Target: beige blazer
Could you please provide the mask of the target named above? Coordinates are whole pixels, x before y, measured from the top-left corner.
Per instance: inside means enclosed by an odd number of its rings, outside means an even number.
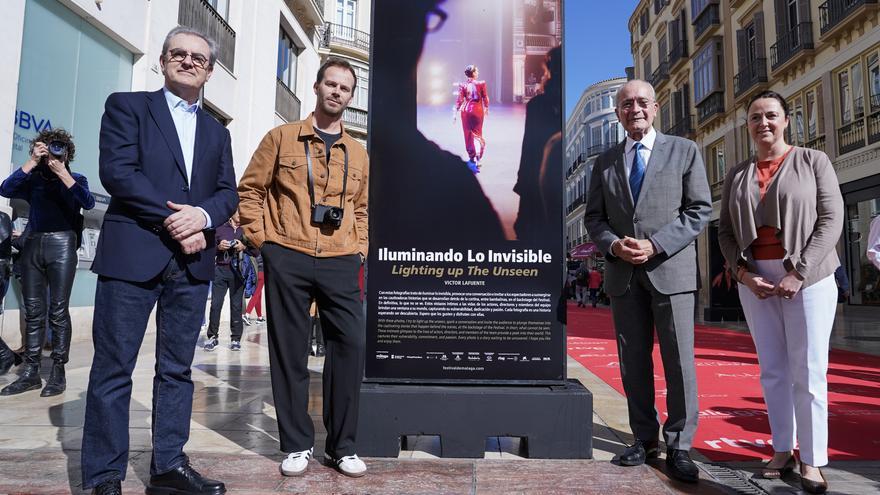
[[[842,233],[844,206],[836,173],[828,157],[823,152],[806,148],[794,147],[771,180],[764,198],[760,199],[755,159],[739,164],[728,172],[724,184],[719,225],[719,244],[728,266],[735,276],[738,266],[742,265],[752,272],[756,271],[750,247],[757,236],[757,229],[763,225],[778,228],[777,236],[786,252],[784,263],[787,270],[796,270],[804,279],[804,288],[832,274],[840,263],[835,247]]]

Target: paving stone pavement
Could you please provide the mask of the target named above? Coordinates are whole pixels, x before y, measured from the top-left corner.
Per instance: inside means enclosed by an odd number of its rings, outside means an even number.
[[[351,494],[590,494],[644,493],[659,494],[690,493],[799,493],[798,475],[779,481],[753,480],[761,463],[712,464],[695,452],[694,457],[703,468],[699,485],[687,485],[668,478],[662,459],[633,469],[619,466],[612,461],[631,439],[626,422],[626,404],[623,397],[575,361],[568,360],[568,377],[578,379],[594,394],[594,460],[552,460],[524,459],[518,438],[488,438],[484,459],[439,459],[440,441],[437,437],[407,437],[406,449],[395,459],[367,458],[368,476],[350,480],[314,459],[305,475],[293,478],[282,477],[277,468],[283,456],[278,450],[277,427],[268,375],[268,355],[264,325],[247,327],[241,353],[228,350],[228,335],[214,352],[197,351],[193,369],[195,388],[190,441],[185,448],[197,470],[226,482],[230,493],[251,494],[278,493]],[[39,390],[0,399],[0,493],[82,494],[79,470],[85,392],[93,348],[88,338],[74,341],[67,373],[68,389],[62,396],[39,398]],[[155,337],[148,332],[135,372],[130,415],[131,454],[124,489],[128,493],[141,493],[149,476],[150,446],[150,409]],[[880,463],[876,462],[835,462],[825,470],[834,494],[857,494],[880,493]],[[326,434],[321,421],[321,395],[320,374],[323,359],[309,358],[312,375],[310,410],[316,427],[316,453],[322,453]],[[14,372],[0,377],[0,388],[15,379]],[[753,491],[735,491],[734,478]]]

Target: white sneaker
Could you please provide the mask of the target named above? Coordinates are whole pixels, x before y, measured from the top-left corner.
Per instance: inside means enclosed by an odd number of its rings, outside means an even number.
[[[365,475],[367,469],[365,463],[356,455],[346,456],[336,459],[325,452],[325,458],[327,463],[330,463],[334,466],[343,474],[350,477],[360,477]]]
[[[312,456],[313,452],[313,448],[308,449],[308,450],[290,453],[284,461],[282,461],[280,468],[281,473],[286,476],[297,476],[303,474],[308,466],[309,460]]]

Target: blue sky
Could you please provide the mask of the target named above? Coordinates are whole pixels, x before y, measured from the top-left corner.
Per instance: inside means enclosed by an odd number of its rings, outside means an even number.
[[[630,38],[627,23],[639,0],[564,0],[565,91],[566,117],[567,119],[585,88],[594,83],[608,78],[625,76],[625,67],[633,65],[630,49]]]

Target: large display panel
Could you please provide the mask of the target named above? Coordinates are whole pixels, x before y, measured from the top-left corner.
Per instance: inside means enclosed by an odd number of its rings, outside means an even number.
[[[367,339],[366,380],[384,382],[513,382],[530,383],[561,382],[565,377],[563,280],[562,143],[563,127],[561,69],[562,9],[561,0],[375,0],[373,6],[369,147],[371,156],[370,203],[371,234],[367,274]]]

